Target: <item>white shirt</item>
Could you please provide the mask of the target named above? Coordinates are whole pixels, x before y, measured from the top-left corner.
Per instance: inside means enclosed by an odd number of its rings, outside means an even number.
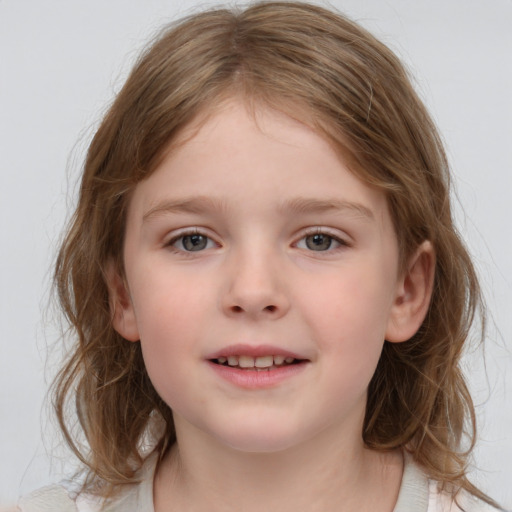
[[[498,512],[495,508],[464,491],[459,492],[455,501],[449,493],[439,491],[438,483],[428,478],[418,465],[413,462],[411,457],[406,456],[404,470],[398,499],[393,512]],[[61,485],[54,485],[34,492],[19,501],[18,508],[14,508],[11,512],[101,512],[101,499],[84,494],[74,497],[73,493]],[[108,512],[154,512],[153,495],[153,482],[156,465],[156,456],[149,458],[140,473],[141,482],[124,490],[113,502],[109,503],[107,508]]]

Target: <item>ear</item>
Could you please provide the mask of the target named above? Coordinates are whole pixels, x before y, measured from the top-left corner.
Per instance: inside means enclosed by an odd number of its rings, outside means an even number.
[[[110,261],[106,270],[106,277],[109,294],[109,302],[111,313],[113,327],[121,336],[127,340],[135,342],[140,340],[134,309],[129,292],[126,280],[120,274],[113,261]]]
[[[406,268],[398,282],[396,294],[389,318],[386,334],[386,340],[390,342],[401,342],[406,341],[416,334],[427,314],[432,294],[435,270],[435,254],[431,242],[425,241],[418,248],[410,259]]]

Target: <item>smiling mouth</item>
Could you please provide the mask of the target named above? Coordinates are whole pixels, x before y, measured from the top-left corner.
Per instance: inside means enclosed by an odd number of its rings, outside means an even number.
[[[213,363],[238,369],[258,371],[267,371],[293,365],[299,364],[306,361],[301,359],[297,359],[293,357],[287,357],[280,355],[271,355],[254,357],[243,355],[233,355],[225,357],[221,356],[211,360]]]

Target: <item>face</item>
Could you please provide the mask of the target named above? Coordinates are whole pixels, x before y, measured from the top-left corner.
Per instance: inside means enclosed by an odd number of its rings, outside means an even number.
[[[270,452],[313,440],[330,430],[360,439],[368,384],[374,372],[386,337],[392,332],[397,295],[402,287],[398,274],[398,245],[384,195],[355,178],[327,141],[306,126],[282,114],[262,108],[250,115],[242,103],[232,101],[189,134],[184,143],[173,148],[155,172],[136,187],[129,205],[125,241],[126,298],[117,292],[115,326],[124,337],[141,343],[147,371],[157,391],[174,412],[177,432],[194,431],[238,450]]]

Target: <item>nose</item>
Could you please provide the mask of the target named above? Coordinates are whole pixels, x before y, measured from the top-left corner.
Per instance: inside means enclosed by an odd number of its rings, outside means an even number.
[[[257,319],[277,319],[286,314],[290,306],[288,295],[285,290],[283,270],[279,264],[279,258],[267,251],[263,252],[255,250],[236,255],[225,263],[228,267],[226,287],[223,299],[223,310],[227,315]]]

